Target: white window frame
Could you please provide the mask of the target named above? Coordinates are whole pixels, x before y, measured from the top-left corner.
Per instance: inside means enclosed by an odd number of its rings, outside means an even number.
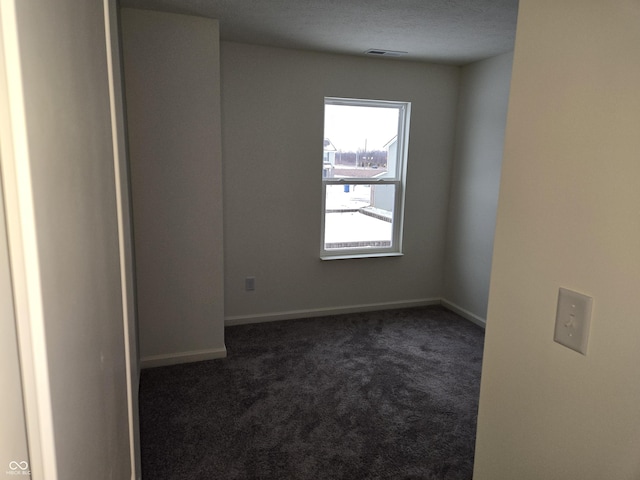
[[[390,108],[399,109],[399,115],[397,137],[397,153],[396,166],[394,175],[383,178],[327,178],[321,174],[322,182],[321,240],[320,259],[325,260],[376,257],[401,256],[402,252],[406,173],[408,150],[411,102],[331,97],[324,97],[324,105],[336,105]],[[395,199],[392,226],[392,236],[391,247],[348,247],[325,250],[325,225],[326,193],[328,185],[395,185]]]

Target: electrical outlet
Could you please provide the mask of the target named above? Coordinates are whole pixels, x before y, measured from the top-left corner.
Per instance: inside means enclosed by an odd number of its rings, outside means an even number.
[[[245,280],[245,291],[254,291],[255,289],[255,277],[246,277]]]
[[[593,299],[590,297],[561,287],[559,290],[554,338],[554,341],[580,353],[586,356]]]

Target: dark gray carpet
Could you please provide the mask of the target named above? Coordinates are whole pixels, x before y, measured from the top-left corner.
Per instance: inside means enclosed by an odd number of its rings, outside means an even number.
[[[227,359],[143,370],[141,378],[140,405],[143,480],[246,479],[332,479],[471,479],[472,473],[483,340],[483,330],[439,306],[230,327],[226,329]]]

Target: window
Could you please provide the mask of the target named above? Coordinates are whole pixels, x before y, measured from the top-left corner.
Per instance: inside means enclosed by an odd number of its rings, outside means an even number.
[[[401,254],[405,172],[409,124],[410,102],[351,99],[326,97],[325,104],[322,180],[323,197],[321,255],[323,259],[395,255]]]

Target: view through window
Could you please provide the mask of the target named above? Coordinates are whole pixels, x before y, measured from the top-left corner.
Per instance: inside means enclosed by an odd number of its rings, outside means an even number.
[[[325,117],[322,180],[323,190],[322,243],[321,254],[322,258],[401,253],[406,143],[410,103],[398,102],[327,97],[325,101]]]

